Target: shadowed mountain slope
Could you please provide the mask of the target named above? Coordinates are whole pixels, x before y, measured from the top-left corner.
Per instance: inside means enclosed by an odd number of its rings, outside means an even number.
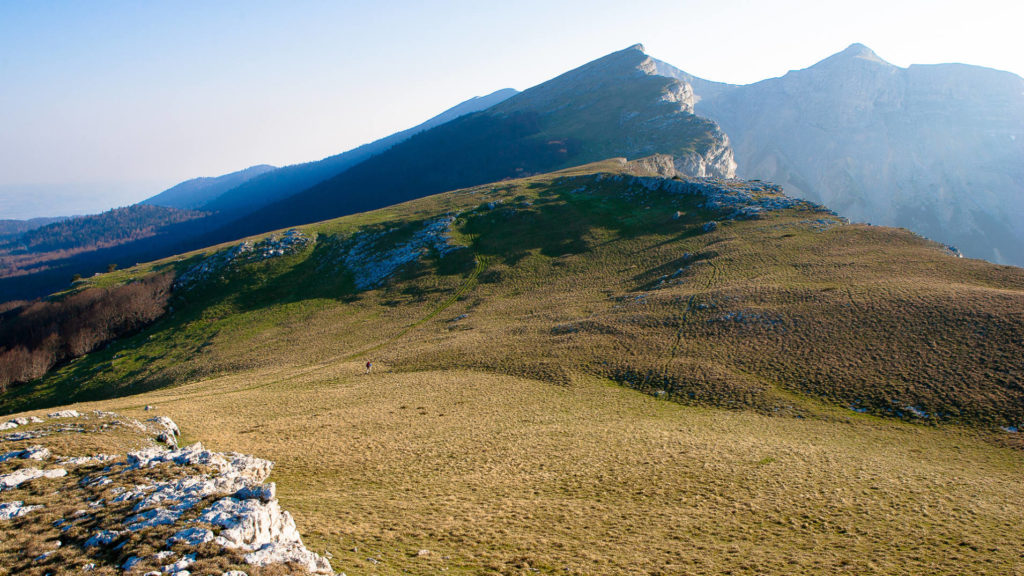
[[[195,178],[178,184],[139,203],[182,209],[195,209],[204,206],[226,192],[260,175],[278,169],[269,165],[257,165],[239,171],[217,177],[205,177]]]
[[[256,178],[207,202],[204,206],[205,210],[220,212],[232,219],[293,195],[332,177],[408,139],[414,135],[462,116],[488,108],[516,94],[514,89],[506,88],[481,97],[471,98],[414,127],[358,147],[352,150],[317,161],[283,167]]]
[[[655,62],[637,45],[592,62],[521,93],[485,111],[469,115],[417,135],[323,183],[247,217],[225,230],[219,241],[265,230],[376,208],[451,189],[557,169],[614,156],[639,157],[657,153],[672,154],[681,173],[699,176],[732,176],[735,167],[727,138],[714,122],[693,115],[692,92],[687,84],[655,74]]]

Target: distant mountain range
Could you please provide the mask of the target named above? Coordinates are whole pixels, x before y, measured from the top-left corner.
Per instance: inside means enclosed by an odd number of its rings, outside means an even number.
[[[686,175],[732,177],[735,169],[728,139],[715,122],[693,114],[693,93],[686,83],[657,74],[655,63],[638,44],[589,63],[514,96],[482,112],[466,115],[417,135],[320,184],[268,206],[224,229],[224,234],[209,239],[221,241],[264,231],[373,209],[443,191],[568,167],[618,156],[633,158],[658,153],[676,156],[676,169]]]
[[[967,256],[1024,266],[1024,78],[1002,71],[960,64],[893,66],[862,45],[856,44],[810,67],[742,87],[707,81],[660,62],[658,72],[682,79],[694,86],[697,112],[718,121],[734,143],[740,177],[766,179],[784,186],[788,193],[823,203],[854,220],[907,228],[941,242],[954,245]]]
[[[639,44],[594,61],[523,92],[507,89],[466,101],[417,126],[323,160],[279,168],[259,165],[219,177],[188,180],[140,204],[205,212],[203,217],[153,233],[127,229],[118,235],[129,242],[53,258],[31,278],[0,278],[0,300],[45,294],[63,286],[73,273],[90,274],[115,263],[123,265],[280,228],[372,209],[447,190],[544,172],[616,156],[635,158],[657,153],[673,155],[678,173],[695,176],[759,178],[781,184],[789,193],[825,204],[853,220],[904,227],[962,250],[965,255],[1024,266],[1024,165],[1024,79],[1009,73],[965,65],[893,67],[862,45],[855,45],[809,68],[742,87],[703,79],[648,56]],[[6,223],[9,241],[34,225]],[[75,220],[61,226],[73,230]]]
[[[504,89],[485,96],[470,99],[417,126],[352,150],[320,161],[278,168],[267,165],[258,165],[222,176],[196,178],[181,183],[134,206],[85,217],[0,221],[0,302],[18,298],[34,298],[65,287],[74,273],[86,276],[104,270],[111,264],[122,266],[205,245],[203,240],[225,224],[270,202],[285,198],[391,147],[415,134],[463,115],[489,107],[515,94],[516,90]],[[52,242],[36,242],[34,238],[58,238],[57,246]],[[22,235],[35,230],[33,239]],[[59,229],[51,225],[60,222]]]
[[[471,98],[414,127],[358,147],[352,150],[317,161],[288,166],[268,172],[218,196],[203,205],[202,209],[223,214],[230,218],[249,213],[269,204],[286,198],[334,176],[422,132],[468,114],[491,107],[517,93],[514,89],[506,88],[481,97]]]
[[[235,172],[217,177],[199,177],[181,183],[141,202],[140,204],[160,206],[181,209],[199,209],[220,197],[226,192],[238,187],[252,179],[268,172],[275,171],[276,167],[264,164],[254,166]]]

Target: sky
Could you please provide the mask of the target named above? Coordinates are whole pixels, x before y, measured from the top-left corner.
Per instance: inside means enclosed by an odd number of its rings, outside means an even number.
[[[417,124],[466,99],[508,87],[524,89],[592,60],[640,41],[653,56],[705,79],[747,84],[808,66],[859,41],[893,64],[963,62],[1024,74],[1024,47],[1017,28],[1024,19],[1024,3],[1007,1],[864,1],[622,0],[481,2],[457,1],[162,2],[0,0],[0,219],[90,213],[139,201],[188,178],[219,175],[262,163],[282,165],[320,159]]]

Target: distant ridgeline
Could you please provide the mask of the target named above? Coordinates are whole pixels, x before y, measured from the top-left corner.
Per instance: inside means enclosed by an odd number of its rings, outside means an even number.
[[[856,44],[806,69],[739,87],[700,79],[662,62],[657,63],[659,73],[682,79],[694,86],[697,112],[718,121],[733,141],[741,177],[766,179],[782,185],[789,194],[823,203],[854,220],[907,228],[945,244],[956,245],[966,256],[1024,267],[1024,125],[1024,79],[1011,73],[963,64],[915,65],[902,69],[883,60],[864,45]]]
[[[86,239],[87,246],[64,246],[58,241],[16,254],[9,226],[0,227],[0,241],[9,247],[0,262],[0,300],[37,297],[64,287],[74,274],[86,276],[114,265],[125,266],[259,233],[381,207],[443,191],[556,170],[609,157],[636,158],[658,153],[672,154],[677,172],[688,175],[757,178],[777,183],[790,194],[825,204],[852,220],[905,227],[975,256],[999,263],[1024,264],[1024,142],[1024,79],[1008,73],[962,65],[894,67],[858,44],[807,69],[742,87],[700,79],[647,56],[639,44],[599,59],[521,93],[508,89],[464,102],[417,126],[324,160],[279,168],[263,165],[218,177],[191,179],[145,201],[144,205],[201,211],[207,215],[177,222],[131,223],[115,239]]]

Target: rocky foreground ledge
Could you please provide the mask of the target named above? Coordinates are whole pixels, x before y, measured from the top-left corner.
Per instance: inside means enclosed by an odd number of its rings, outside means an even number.
[[[16,418],[0,425],[0,509],[0,574],[58,574],[84,571],[93,574],[136,574],[148,576],[207,574],[227,576],[286,574],[334,574],[328,559],[305,548],[291,515],[280,508],[274,483],[265,482],[273,467],[270,461],[243,454],[213,452],[198,444],[177,448],[178,426],[164,415],[143,422],[106,412],[83,414],[71,410],[52,413],[46,418]],[[67,454],[78,446],[105,444],[145,444],[149,446],[121,454]]]

